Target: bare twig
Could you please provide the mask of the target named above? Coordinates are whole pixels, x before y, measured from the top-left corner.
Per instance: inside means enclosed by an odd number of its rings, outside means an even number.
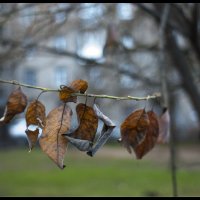
[[[101,94],[103,95],[93,94],[88,94],[74,93],[70,96],[82,96],[87,97],[104,98],[118,100],[133,100],[138,101],[152,99],[160,98],[161,96],[161,94],[160,93],[156,93],[152,95],[149,95],[145,97],[138,97],[128,96],[124,97],[116,96],[107,95]],[[20,83],[18,81],[12,80],[4,80],[0,79],[0,83],[4,83],[9,84],[18,85],[23,87],[35,89],[44,91],[45,92],[58,92],[61,90],[59,89],[55,89],[47,88],[36,86]]]
[[[36,89],[41,90],[47,92],[58,92],[58,90],[56,89],[52,89],[36,86],[25,84],[17,82],[19,81],[13,80],[8,81],[10,80],[4,80],[0,79],[1,84],[2,83],[5,83],[10,84],[17,85],[28,88]]]
[[[157,11],[150,8],[149,8],[143,4],[141,3],[133,3],[135,4],[141,9],[150,15],[159,22],[163,21],[162,20],[162,16]],[[173,30],[176,30],[181,33],[187,37],[189,36],[188,32],[185,32],[184,30],[177,26],[173,22],[168,20],[166,24],[167,25],[166,28],[169,28]]]

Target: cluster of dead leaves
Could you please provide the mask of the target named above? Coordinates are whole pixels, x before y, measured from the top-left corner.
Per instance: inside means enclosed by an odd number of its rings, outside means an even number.
[[[106,143],[114,129],[116,127],[112,120],[100,111],[100,110],[95,103],[92,107],[82,103],[78,103],[76,107],[78,126],[75,130],[70,132],[71,124],[71,119],[73,114],[72,110],[68,104],[68,102],[72,102],[77,103],[77,97],[74,93],[85,93],[88,87],[87,81],[83,80],[74,80],[69,86],[61,85],[59,92],[59,98],[63,103],[49,112],[46,117],[45,106],[37,98],[29,103],[26,96],[22,91],[20,87],[15,90],[9,95],[3,117],[0,120],[0,125],[9,123],[16,115],[25,111],[26,108],[25,116],[27,129],[25,131],[29,144],[30,152],[37,143],[40,130],[42,130],[41,136],[39,138],[39,143],[42,150],[46,154],[56,163],[58,167],[62,169],[65,167],[64,163],[64,159],[67,149],[69,143],[73,145],[81,151],[85,151],[90,156],[94,156],[97,151]],[[153,148],[157,142],[166,142],[169,135],[169,115],[167,109],[165,109],[162,116],[158,118],[156,114],[152,111],[145,112],[145,109],[140,109],[135,111],[129,115],[121,125],[121,138],[120,140],[131,154],[131,147],[135,153],[137,158],[140,159]],[[103,127],[97,139],[97,131],[99,124],[100,119],[103,123]]]

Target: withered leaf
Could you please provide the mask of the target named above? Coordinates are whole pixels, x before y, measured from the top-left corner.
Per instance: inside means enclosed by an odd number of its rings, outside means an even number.
[[[20,87],[16,89],[9,95],[7,102],[3,117],[0,120],[0,124],[4,124],[8,123],[13,119],[16,114],[22,113],[25,109],[27,105],[27,98],[26,96],[22,91]]]
[[[35,125],[43,129],[45,124],[45,106],[38,100],[33,100],[29,105],[26,112],[25,116],[27,128],[26,133],[28,138],[30,151],[33,147],[34,147],[37,141],[39,132],[39,129],[37,128],[34,130],[29,130],[29,125]]]
[[[38,137],[39,133],[39,129],[37,127],[34,131],[28,129],[27,128],[25,132],[26,132],[28,140],[30,152],[36,144]]]
[[[27,127],[32,124],[33,125],[37,125],[41,128],[43,128],[45,124],[45,106],[38,100],[33,100],[29,105],[27,108],[27,110],[25,116]]]
[[[91,148],[93,143],[91,141],[79,139],[68,136],[68,134],[64,134],[64,138],[65,136],[71,144],[72,144],[81,151],[89,151]]]
[[[95,103],[93,107],[96,114],[101,121],[103,121],[106,126],[111,127],[115,127],[116,126],[109,117],[108,117],[104,114],[102,112],[97,106]]]
[[[131,113],[124,121],[121,125],[120,128],[121,136],[121,140],[120,140],[124,146],[125,147],[126,147],[128,152],[131,153],[131,146],[133,149],[143,141],[145,137],[147,129],[150,123],[148,116],[145,110],[146,109],[140,109]]]
[[[159,132],[159,126],[157,116],[153,111],[151,111],[147,112],[147,114],[150,122],[149,126],[147,128],[146,135],[143,141],[138,145],[134,148],[134,149],[137,159],[140,159],[152,149],[155,145],[156,144]]]
[[[64,102],[64,103],[68,102],[72,102],[76,103],[77,101],[77,97],[75,96],[71,96],[71,94],[76,93],[76,89],[75,91],[72,87],[65,86],[61,86],[61,90],[59,92],[59,96],[60,100]]]
[[[79,90],[80,92],[81,93],[85,93],[86,89],[87,91],[88,85],[87,81],[83,80],[74,80],[70,85],[70,87],[74,89],[74,90],[78,92]]]
[[[162,115],[160,116],[158,120],[159,124],[159,134],[157,142],[160,143],[167,143],[169,141],[170,133],[170,118],[169,111],[166,107],[165,109],[164,107]]]
[[[94,104],[94,110],[99,119],[103,121],[104,123],[104,125],[103,125],[101,133],[98,139],[95,144],[91,149],[91,150],[87,152],[88,155],[93,156],[94,156],[94,155],[107,141],[111,135],[111,134],[113,130],[116,126],[115,125],[111,120],[110,118],[109,118],[100,111],[96,104]]]
[[[86,140],[93,142],[94,140],[98,125],[98,120],[97,116],[94,111],[93,108],[82,103],[81,103],[77,105],[76,109],[77,115],[77,119],[79,123],[79,127],[73,132],[71,136],[72,136],[79,139]]]
[[[64,104],[52,110],[48,115],[46,119],[46,123],[42,133],[42,135],[39,140],[40,145],[44,153],[46,153],[57,165],[59,167],[62,169],[66,166],[63,165],[64,159],[64,154],[65,156],[68,140],[61,134],[63,134],[69,130],[71,122],[72,111],[70,107],[65,104]]]

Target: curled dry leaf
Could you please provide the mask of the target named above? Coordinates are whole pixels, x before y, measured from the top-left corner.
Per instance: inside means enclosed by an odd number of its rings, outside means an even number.
[[[87,81],[83,80],[75,80],[69,85],[71,86],[67,86],[61,85],[61,90],[59,92],[59,96],[60,100],[66,103],[67,102],[72,102],[76,103],[77,101],[77,96],[70,96],[74,93],[79,92],[84,94],[88,87],[88,85]]]
[[[76,103],[77,101],[77,97],[75,96],[71,96],[71,94],[76,93],[76,89],[75,91],[72,87],[65,86],[61,86],[61,90],[59,92],[59,96],[60,100],[64,102],[64,103],[68,102],[72,102]]]
[[[29,153],[31,151],[36,144],[38,137],[39,133],[39,129],[37,127],[34,131],[27,129],[26,128],[26,132],[25,130],[28,139],[29,147]]]
[[[70,135],[72,136],[79,139],[86,140],[93,142],[95,137],[98,126],[98,118],[93,109],[93,108],[82,103],[81,103],[77,105],[76,109],[77,115],[77,119],[79,123],[79,127]]]
[[[29,126],[31,125],[35,125],[43,129],[45,125],[45,107],[40,101],[36,100],[33,100],[29,105],[26,112],[25,116],[27,128],[25,132],[26,132],[28,138],[29,146],[30,150],[34,147],[37,141],[39,132],[39,129],[37,128],[34,130],[29,130]]]
[[[109,118],[100,111],[96,104],[94,104],[94,110],[99,119],[103,121],[104,123],[104,125],[103,125],[101,133],[98,139],[95,144],[91,149],[91,150],[87,152],[88,155],[93,156],[94,156],[95,153],[106,143],[110,136],[113,130],[116,126],[115,125],[111,120],[110,118]]]
[[[159,134],[157,142],[160,143],[167,143],[169,141],[170,133],[170,119],[169,110],[166,108],[164,108],[163,111],[163,113],[158,120],[159,124]]]
[[[150,112],[147,112],[148,117],[150,122],[149,126],[148,126],[146,131],[146,135],[143,141],[134,148],[134,151],[136,155],[137,159],[140,159],[152,149],[155,145],[156,144],[159,133],[159,126],[157,116],[153,111],[148,111]]]
[[[22,113],[25,109],[27,105],[27,99],[26,95],[22,92],[21,88],[19,87],[10,94],[8,98],[6,106],[3,117],[0,120],[0,124],[4,124],[8,123],[13,119],[16,114]]]
[[[80,92],[81,93],[85,93],[86,89],[87,91],[88,85],[87,81],[83,80],[74,80],[70,85],[70,87],[74,89],[74,90],[78,92],[79,90]]]
[[[97,116],[94,111],[93,108],[81,103],[77,105],[76,109],[77,115],[77,119],[79,123],[79,125],[78,127],[73,133],[69,134],[63,134],[69,141],[72,144],[80,150],[82,151],[86,151],[90,150],[94,140],[98,126],[98,120]]]
[[[46,119],[46,123],[42,133],[42,135],[39,140],[40,145],[44,153],[46,153],[57,165],[59,167],[62,169],[66,166],[63,165],[64,159],[64,154],[65,156],[68,141],[64,136],[63,138],[63,134],[69,130],[71,122],[72,111],[71,108],[64,104],[52,110],[48,115]]]
[[[68,139],[69,142],[81,151],[89,151],[91,148],[93,143],[91,141],[79,139],[71,137],[66,134],[64,134],[64,137]]]
[[[150,123],[148,116],[145,110],[144,109],[140,109],[131,113],[124,121],[121,125],[120,129],[121,133],[121,140],[120,140],[125,147],[126,147],[128,152],[131,153],[131,146],[133,149],[143,141],[145,137],[147,129]]]

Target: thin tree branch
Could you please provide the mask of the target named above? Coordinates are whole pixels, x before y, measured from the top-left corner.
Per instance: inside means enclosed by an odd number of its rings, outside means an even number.
[[[183,17],[183,19],[189,28],[189,24],[191,23],[191,20],[187,17],[183,11],[183,9],[182,9],[175,3],[171,3],[171,5],[180,16],[182,19]]]
[[[129,71],[125,69],[120,69],[116,67],[115,67],[113,63],[103,63],[96,59],[90,59],[83,57],[79,56],[77,53],[66,51],[60,50],[58,51],[57,49],[50,47],[42,46],[38,46],[39,49],[46,52],[53,54],[56,54],[60,56],[66,56],[71,57],[77,59],[86,63],[85,67],[90,68],[94,65],[98,67],[101,67],[110,70],[114,70],[118,72],[119,73],[124,74],[134,79],[140,80],[146,83],[146,84],[150,84],[154,86],[159,86],[159,83],[147,77],[143,76],[142,76],[138,73],[136,73]],[[127,50],[127,52],[131,53],[138,52],[135,50],[130,50],[132,51]],[[149,50],[144,48],[140,48],[137,50],[141,51],[142,49],[145,50]]]
[[[104,98],[118,100],[133,100],[137,101],[153,99],[160,98],[161,96],[161,94],[159,93],[154,93],[153,95],[149,95],[145,97],[138,97],[128,96],[124,97],[116,96],[107,95],[101,94],[103,95],[93,94],[89,94],[85,93],[85,94],[78,93],[74,93],[70,96],[82,96],[87,97]],[[55,89],[47,88],[36,86],[20,83],[18,81],[12,80],[11,81],[5,80],[0,79],[0,83],[5,83],[9,84],[18,85],[23,87],[35,89],[44,91],[45,92],[60,92],[60,89]]]
[[[89,59],[78,55],[77,53],[64,50],[57,50],[56,48],[44,46],[45,45],[38,45],[31,43],[23,45],[23,43],[22,41],[18,41],[7,39],[4,38],[4,39],[0,41],[2,44],[6,45],[11,44],[9,45],[21,46],[26,49],[32,48],[36,48],[40,51],[45,52],[56,55],[62,56],[66,56],[85,62],[85,67],[91,68],[91,64],[92,66],[94,65],[98,67],[101,67],[110,70],[114,70],[118,72],[119,73],[124,74],[134,79],[140,80],[147,84],[150,84],[156,87],[159,86],[159,82],[153,80],[147,77],[143,76],[142,76],[138,73],[132,72],[128,70],[124,69],[120,69],[116,67],[113,63],[106,63],[101,61],[101,62],[97,59]],[[155,46],[153,46],[146,49],[144,48],[146,47],[139,47],[133,50],[125,50],[124,54],[125,53],[133,53],[144,50],[150,50],[155,49]]]
[[[9,84],[18,85],[23,87],[35,89],[40,90],[47,92],[57,92],[60,90],[54,89],[53,89],[41,87],[30,85],[17,82],[19,81],[13,80],[8,81],[10,80],[4,80],[0,79],[1,84],[2,83],[6,83]]]
[[[143,4],[141,3],[133,3],[135,4],[141,9],[150,15],[154,18],[159,22],[161,22],[162,18],[161,20],[162,16],[157,11],[149,8]],[[181,33],[187,37],[189,37],[189,36],[188,32],[183,31],[181,28],[176,26],[173,22],[168,20],[166,26],[167,24],[167,28],[169,28],[173,30],[176,30]]]
[[[0,22],[0,26],[4,26],[3,25],[14,17],[17,15],[15,14],[17,14],[23,10],[36,5],[34,4],[36,3],[28,3],[21,7],[19,7],[18,8],[17,3],[13,4],[14,6],[14,8],[8,12],[6,13],[0,13],[0,17],[2,18]]]
[[[98,64],[98,60],[96,59],[90,59],[83,57],[82,57],[75,53],[67,51],[62,50],[58,50],[54,48],[40,45],[39,45],[35,47],[38,47],[39,50],[53,54],[54,54],[72,57],[81,61],[89,63]]]
[[[107,62],[107,63],[101,61],[97,59],[89,59],[78,55],[77,53],[64,50],[58,50],[52,47],[48,47],[39,45],[40,46],[34,45],[30,45],[24,48],[30,48],[34,47],[39,48],[39,50],[50,53],[56,55],[63,56],[67,56],[85,62],[84,68],[85,67],[89,69],[93,67],[95,65],[96,67],[100,67],[109,70],[114,70],[119,73],[122,74],[126,75],[133,79],[139,80],[143,82],[148,85],[151,85],[155,87],[161,86],[159,82],[155,80],[144,76],[139,73],[127,70],[128,69],[121,69],[117,67],[114,64],[114,63]],[[150,51],[153,49],[157,51],[159,49],[158,48],[154,46],[146,48],[143,46],[141,46],[136,49],[125,50],[124,54],[125,53],[134,53],[140,51],[148,50]],[[169,85],[171,91],[172,90],[176,90],[180,88],[181,86],[181,84],[176,84],[178,85]],[[134,65],[136,65],[135,62]]]

